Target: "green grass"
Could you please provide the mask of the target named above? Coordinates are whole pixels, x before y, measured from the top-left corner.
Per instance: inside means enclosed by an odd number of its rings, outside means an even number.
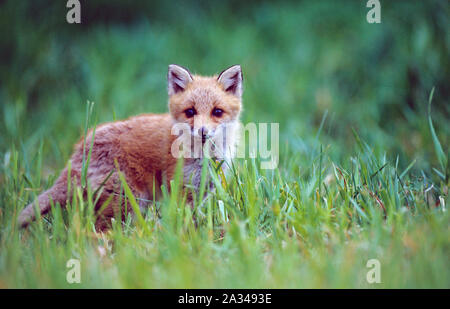
[[[366,7],[350,1],[339,5],[332,1],[246,4],[237,13],[233,7],[218,3],[175,7],[141,5],[133,21],[89,19],[82,28],[64,23],[65,8],[47,5],[48,9],[33,11],[26,5],[7,0],[0,11],[0,26],[11,25],[0,41],[4,61],[0,66],[0,287],[17,288],[78,287],[221,288],[365,288],[450,288],[450,240],[448,204],[449,169],[448,80],[448,8],[443,1],[397,3],[383,6],[382,25],[370,25],[365,22]],[[88,127],[145,112],[166,112],[167,106],[165,75],[169,63],[183,64],[196,73],[213,74],[232,64],[241,63],[244,73],[244,103],[243,122],[280,122],[280,162],[277,170],[260,170],[261,159],[237,159],[224,186],[212,168],[204,169],[215,181],[218,189],[192,209],[186,205],[176,176],[173,189],[141,216],[129,216],[124,224],[115,221],[112,231],[104,235],[95,234],[93,209],[96,193],[91,190],[85,200],[79,188],[68,208],[62,212],[57,206],[51,214],[25,230],[18,230],[16,218],[20,210],[54,182],[70,156],[73,145]],[[66,283],[67,261],[74,258],[81,260],[81,285]],[[381,284],[367,284],[367,260],[375,258],[381,262]],[[136,209],[136,203],[124,184],[124,198]],[[86,101],[96,102],[86,118]],[[115,11],[106,1],[101,9]]]

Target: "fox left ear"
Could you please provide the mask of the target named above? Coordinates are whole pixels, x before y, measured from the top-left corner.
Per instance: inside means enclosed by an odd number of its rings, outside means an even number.
[[[223,87],[226,92],[229,92],[236,96],[241,97],[242,95],[242,85],[243,79],[241,67],[240,65],[235,65],[225,70],[221,73],[219,75],[217,80]]]

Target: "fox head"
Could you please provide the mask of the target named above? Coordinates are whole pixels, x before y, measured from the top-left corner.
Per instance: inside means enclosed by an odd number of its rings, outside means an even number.
[[[243,79],[240,65],[235,65],[225,70],[217,76],[205,77],[191,74],[187,69],[177,65],[171,64],[168,70],[168,80],[169,110],[175,122],[189,125],[191,136],[195,139],[200,139],[203,144],[208,140],[213,140],[217,135],[221,134],[231,126],[235,126],[238,122],[239,116],[241,109],[242,85]],[[230,140],[230,136],[226,142],[229,146]]]

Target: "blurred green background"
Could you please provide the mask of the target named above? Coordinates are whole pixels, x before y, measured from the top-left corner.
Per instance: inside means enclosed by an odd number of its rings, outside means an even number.
[[[5,152],[12,144],[26,153],[36,151],[39,140],[44,139],[44,165],[53,170],[63,167],[72,150],[72,145],[81,134],[84,123],[86,100],[94,101],[99,122],[112,121],[115,114],[118,119],[145,112],[163,112],[167,111],[166,74],[168,63],[180,64],[199,74],[214,74],[231,65],[238,63],[243,67],[245,82],[243,122],[280,122],[281,142],[289,144],[290,149],[306,155],[314,143],[322,118],[324,123],[320,138],[322,143],[330,146],[328,153],[334,160],[341,160],[354,148],[353,127],[377,152],[386,153],[393,159],[399,154],[401,166],[406,166],[414,159],[418,159],[414,169],[428,170],[437,164],[427,120],[427,99],[432,87],[436,87],[431,115],[445,152],[448,148],[449,124],[449,7],[448,1],[381,1],[381,24],[369,24],[366,20],[366,1],[195,1],[156,2],[103,0],[99,1],[81,1],[81,24],[67,24],[65,1],[0,1],[0,37],[0,98],[1,102],[0,151]]]

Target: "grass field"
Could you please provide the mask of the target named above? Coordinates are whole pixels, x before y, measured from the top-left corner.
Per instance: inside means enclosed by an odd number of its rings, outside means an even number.
[[[83,2],[82,25],[70,25],[65,22],[66,7],[49,1],[24,2],[3,1],[0,7],[0,52],[0,288],[422,288],[450,288],[450,238],[448,205],[449,167],[449,7],[447,1],[382,2],[382,24],[367,24],[365,1],[249,2],[239,7],[236,2],[202,1],[195,3],[125,5],[120,1]],[[84,134],[87,117],[86,101],[95,102],[88,126],[147,112],[167,111],[166,72],[169,63],[181,64],[200,74],[214,74],[231,65],[241,63],[244,72],[243,121],[280,123],[280,160],[277,170],[261,170],[260,159],[238,159],[225,185],[211,172],[218,186],[203,203],[196,203],[193,214],[177,188],[155,203],[142,220],[130,218],[123,224],[116,222],[109,234],[96,234],[93,227],[93,194],[83,200],[80,188],[67,210],[55,212],[23,231],[15,223],[19,211],[53,183],[71,155],[73,145]],[[69,284],[66,280],[68,259],[81,261],[81,284]],[[366,279],[369,259],[379,259],[381,267],[381,283],[369,284]]]

